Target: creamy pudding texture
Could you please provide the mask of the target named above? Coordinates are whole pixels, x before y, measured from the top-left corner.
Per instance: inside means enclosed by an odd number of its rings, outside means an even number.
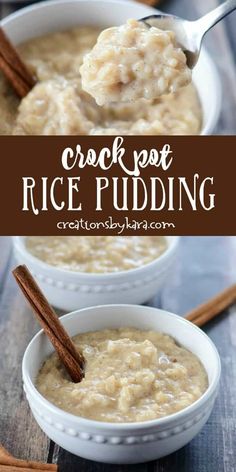
[[[195,355],[181,346],[177,345],[174,339],[167,335],[152,331],[141,331],[134,328],[123,328],[115,330],[106,330],[81,334],[74,337],[74,342],[83,352],[86,362],[84,379],[79,383],[73,383],[66,372],[56,353],[52,354],[44,363],[37,377],[36,386],[43,396],[58,407],[72,414],[100,421],[111,422],[132,422],[145,421],[163,417],[174,413],[190,405],[204,393],[208,386],[207,374],[203,366]]]
[[[97,105],[95,101],[89,94],[82,90],[80,75],[80,68],[85,56],[93,47],[101,30],[88,26],[51,34],[30,40],[19,47],[19,51],[23,59],[38,78],[38,82],[32,91],[20,102],[0,74],[0,134],[29,135],[154,135],[176,135],[199,134],[201,126],[201,110],[196,90],[192,84],[179,90],[178,92],[150,100],[140,99],[133,102],[114,103],[101,107]]]
[[[61,236],[57,237],[49,236],[30,236],[25,239],[26,247],[34,256],[51,265],[64,269],[82,272],[95,273],[107,273],[133,269],[146,264],[157,258],[166,250],[167,246],[166,238],[155,236]]]
[[[80,69],[83,89],[96,99],[98,106],[113,102],[128,102],[143,98],[151,100],[163,95],[176,92],[180,88],[190,83],[191,79],[191,72],[186,64],[186,57],[183,51],[176,43],[174,32],[161,30],[155,27],[148,27],[145,23],[130,19],[126,24],[104,30],[99,36],[96,44],[90,53],[84,56],[83,63]]]

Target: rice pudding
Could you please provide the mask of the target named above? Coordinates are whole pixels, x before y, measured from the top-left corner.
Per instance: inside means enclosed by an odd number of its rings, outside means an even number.
[[[81,88],[80,69],[84,57],[93,47],[100,32],[97,28],[88,26],[75,28],[68,31],[54,33],[33,39],[19,46],[19,53],[37,78],[38,82],[29,94],[20,102],[0,73],[0,108],[1,112],[0,129],[0,134],[27,135],[180,135],[199,134],[201,127],[201,109],[196,90],[192,84],[180,89],[175,93],[162,96],[157,99],[140,99],[133,102],[112,103],[102,107],[98,106],[93,98]]]
[[[30,236],[25,238],[25,245],[29,252],[39,259],[53,266],[64,269],[81,272],[94,273],[106,273],[122,271],[133,269],[144,265],[159,257],[167,248],[167,241],[165,237],[157,236],[60,236],[56,237],[52,236]]]
[[[82,80],[82,88],[96,99],[98,106],[114,102],[126,102],[135,101],[141,98],[149,100],[155,99],[160,96],[175,92],[180,88],[190,83],[191,79],[191,72],[186,63],[186,56],[180,47],[176,44],[175,35],[172,31],[164,31],[154,27],[149,27],[143,22],[135,20],[129,20],[126,24],[104,30],[99,36],[96,44],[90,53],[84,56],[83,63],[80,69]]]
[[[85,376],[80,383],[73,383],[65,370],[56,353],[47,358],[38,375],[36,382],[36,387],[43,396],[58,407],[72,414],[100,421],[111,422],[134,422],[151,420],[169,415],[179,411],[190,405],[203,395],[208,386],[208,380],[206,372],[203,366],[195,355],[183,347],[178,345],[173,338],[165,334],[152,331],[143,331],[133,328],[122,328],[120,329],[105,330],[80,334],[73,338],[76,345],[81,349],[86,360]]]

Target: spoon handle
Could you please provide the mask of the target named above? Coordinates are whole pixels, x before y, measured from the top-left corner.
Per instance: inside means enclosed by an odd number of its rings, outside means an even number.
[[[202,36],[211,28],[216,24],[223,18],[236,9],[236,0],[227,0],[210,12],[195,22],[198,30],[198,33]]]

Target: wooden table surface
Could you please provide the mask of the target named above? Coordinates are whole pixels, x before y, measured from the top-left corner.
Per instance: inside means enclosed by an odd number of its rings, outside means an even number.
[[[15,264],[11,249],[10,238],[0,237],[0,345],[1,349],[0,364],[0,442],[16,456],[59,463],[60,472],[178,472],[234,472],[236,468],[235,452],[236,444],[236,306],[232,307],[216,319],[205,326],[204,330],[215,343],[220,353],[222,364],[221,388],[211,417],[199,435],[188,445],[179,451],[158,461],[132,466],[115,466],[95,463],[75,457],[48,440],[37,425],[31,414],[22,389],[21,372],[21,363],[24,351],[29,341],[39,328],[13,279],[10,270]],[[160,295],[150,303],[181,315],[236,281],[236,237],[185,237],[181,239],[179,254],[175,269],[169,282]]]

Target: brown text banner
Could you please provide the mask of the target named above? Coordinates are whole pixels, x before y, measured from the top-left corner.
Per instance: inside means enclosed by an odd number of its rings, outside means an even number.
[[[236,136],[188,137],[124,137],[101,136],[83,137],[7,137],[0,138],[2,168],[0,192],[1,210],[1,235],[71,235],[128,234],[229,235],[236,235],[235,193],[236,160],[235,156]]]

